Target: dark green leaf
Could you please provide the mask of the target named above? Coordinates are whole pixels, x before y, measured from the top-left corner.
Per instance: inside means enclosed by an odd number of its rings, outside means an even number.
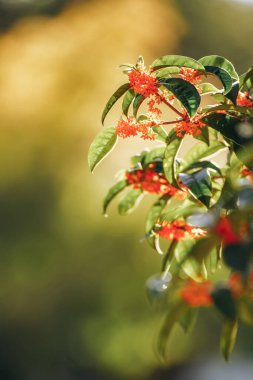
[[[97,135],[91,144],[89,149],[88,156],[88,164],[91,171],[92,172],[98,164],[113,148],[116,143],[117,139],[117,135],[115,133],[115,128],[109,128],[105,129]]]
[[[201,170],[191,174],[181,173],[179,175],[180,179],[184,185],[188,188],[192,195],[201,202],[207,207],[209,207],[210,200],[212,196],[212,182],[210,176],[210,175],[207,169],[203,169]]]
[[[220,348],[223,358],[227,361],[229,360],[229,356],[230,354],[233,350],[237,335],[238,329],[238,322],[236,321],[225,320],[224,322],[220,339]]]
[[[215,75],[219,78],[223,85],[224,89],[224,94],[228,93],[231,90],[233,82],[232,78],[227,71],[224,70],[220,68],[212,66],[205,66],[205,70],[209,73]]]
[[[106,212],[107,208],[110,203],[116,196],[118,194],[129,185],[127,180],[122,180],[120,181],[110,188],[104,200],[103,205],[103,213],[106,214]]]
[[[143,95],[139,94],[140,95],[136,95],[136,96],[133,103],[133,113],[134,117],[137,117],[137,114],[139,109],[141,105],[145,99],[145,97]]]
[[[221,175],[222,175],[221,169],[215,164],[213,162],[209,161],[201,161],[190,164],[188,167],[187,166],[184,170],[184,172],[191,170],[195,168],[202,168],[212,169]]]
[[[142,198],[143,197],[143,193],[141,189],[136,189],[129,191],[121,200],[118,206],[118,210],[121,215],[125,215],[132,211],[138,204]]]
[[[242,272],[247,272],[250,262],[250,257],[252,250],[252,248],[250,244],[246,243],[237,243],[239,244],[228,245],[224,247],[223,252],[223,259],[226,265],[230,268],[235,271]]]
[[[130,106],[132,102],[135,97],[135,91],[131,89],[127,91],[123,99],[122,108],[123,114],[127,116],[128,116],[128,111]]]
[[[181,67],[186,67],[191,68],[195,70],[203,71],[204,69],[203,65],[197,61],[191,58],[185,56],[175,55],[167,55],[159,58],[154,61],[151,66],[154,70],[157,70],[163,68],[172,66]]]
[[[169,91],[173,93],[176,98],[181,102],[190,117],[193,117],[196,113],[200,104],[200,100],[201,100],[200,96],[197,90],[192,84],[185,80],[181,78],[169,78],[165,79],[161,79],[160,84],[161,85],[168,89]]]
[[[205,143],[208,147],[210,144],[209,131],[208,127],[204,127],[201,131],[201,134],[194,136],[194,138]]]
[[[214,303],[215,306],[223,316],[231,321],[235,321],[236,319],[236,308],[234,300],[231,292],[230,289],[226,288],[218,288],[212,292],[212,296]]]
[[[204,66],[212,66],[217,67],[221,69],[225,70],[229,73],[231,77],[237,80],[239,79],[238,75],[233,65],[230,61],[225,58],[221,56],[215,55],[209,55],[199,59],[199,62]]]
[[[167,179],[170,184],[177,188],[179,187],[177,183],[176,177],[175,172],[176,174],[176,157],[182,141],[182,138],[178,137],[173,131],[170,135],[170,140],[165,150],[163,164],[164,172]]]
[[[106,116],[110,110],[119,98],[130,88],[130,84],[128,83],[127,83],[123,85],[112,95],[107,103],[102,115],[102,123],[103,125]]]
[[[239,82],[235,82],[232,87],[230,91],[226,94],[226,97],[232,101],[234,103],[232,104],[236,104],[236,102],[239,90]]]

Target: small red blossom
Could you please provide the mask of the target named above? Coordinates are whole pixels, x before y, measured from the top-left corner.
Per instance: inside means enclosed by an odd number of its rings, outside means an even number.
[[[242,239],[234,230],[233,226],[229,218],[225,216],[221,216],[214,230],[217,235],[221,237],[225,245],[234,244],[235,244],[239,243]]]
[[[253,181],[253,173],[250,169],[246,168],[243,168],[240,172],[240,173],[242,177],[247,177],[252,183]]]
[[[126,121],[122,119],[118,121],[118,122],[115,128],[115,132],[119,137],[124,138],[135,136],[139,135],[139,136],[145,140],[153,140],[156,138],[156,134],[153,132],[152,127],[153,126],[157,125],[155,121],[147,120],[138,121],[133,117],[129,117]]]
[[[180,120],[175,126],[174,129],[178,137],[182,137],[186,134],[194,136],[200,135],[202,132],[202,128],[206,126],[207,125],[203,122],[198,114],[196,115],[190,120],[187,116],[186,112],[184,112],[184,120]]]
[[[206,235],[206,231],[205,231],[200,228],[193,226],[188,225],[184,220],[176,220],[178,221],[169,222],[165,222],[167,221],[162,222],[161,227],[157,232],[157,234],[164,238],[168,240],[175,240],[179,241],[186,238],[192,238],[197,239],[202,237]]]
[[[239,297],[243,294],[244,290],[244,285],[243,287],[241,275],[240,273],[232,273],[229,278],[228,280],[228,284],[230,289],[232,293],[235,298]]]
[[[167,194],[179,199],[183,199],[187,196],[186,192],[178,190],[169,183],[165,177],[163,173],[158,173],[153,169],[155,164],[151,164],[148,168],[144,170],[142,169],[131,171],[126,172],[126,176],[128,183],[132,185],[134,189],[140,188],[145,191],[151,194],[158,194],[163,195]]]
[[[181,291],[181,298],[189,305],[194,307],[201,306],[208,306],[212,305],[213,301],[211,295],[212,288],[213,286],[211,282],[210,281],[206,281],[201,283],[198,283],[192,280],[188,280],[184,287]]]
[[[132,69],[128,75],[131,88],[139,94],[143,95],[146,98],[152,95],[153,95],[157,94],[158,90],[157,86],[158,82],[155,76],[155,74],[148,72],[145,71],[142,67],[138,67],[138,70]]]
[[[178,76],[183,79],[191,83],[191,84],[195,84],[195,85],[200,83],[201,81],[201,73],[198,71],[191,68],[182,67],[180,70],[179,74]]]
[[[253,100],[250,99],[249,94],[246,90],[245,92],[239,92],[237,98],[237,105],[247,107],[253,109]]]

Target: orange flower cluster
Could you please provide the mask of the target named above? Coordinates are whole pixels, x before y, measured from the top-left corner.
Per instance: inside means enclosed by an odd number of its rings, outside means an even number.
[[[158,124],[154,121],[148,120],[144,120],[138,121],[133,117],[132,116],[127,119],[127,121],[123,120],[124,119],[119,120],[115,128],[115,132],[119,137],[124,138],[140,135],[140,137],[144,139],[145,140],[153,140],[156,138],[156,134],[153,132],[152,127],[157,125]]]
[[[221,216],[219,220],[214,229],[214,231],[217,235],[221,237],[225,245],[234,244],[240,243],[243,239],[247,233],[248,227],[245,223],[241,222],[240,229],[239,233],[235,232],[232,224],[229,218],[225,216]]]
[[[213,302],[211,295],[212,288],[212,284],[210,281],[206,281],[201,283],[198,283],[192,280],[188,280],[185,286],[181,291],[181,297],[188,305],[197,307],[198,306],[210,306]]]
[[[179,77],[189,82],[194,85],[199,84],[201,81],[201,73],[198,71],[191,68],[182,67],[180,70],[178,77]]]
[[[143,95],[146,98],[152,95],[154,95],[158,92],[158,88],[157,87],[158,82],[155,76],[155,74],[148,72],[146,72],[142,66],[139,66],[136,71],[135,69],[131,70],[129,74],[128,75],[131,88],[139,94]]]
[[[147,169],[143,170],[138,170],[130,171],[126,172],[126,177],[129,184],[133,184],[133,188],[136,189],[140,188],[145,191],[151,194],[158,194],[163,195],[167,194],[175,197],[179,199],[184,199],[186,196],[186,192],[178,190],[169,183],[165,177],[163,173],[158,173],[154,170],[155,164],[151,164]]]
[[[246,90],[245,92],[239,92],[237,98],[237,105],[247,107],[253,109],[253,100],[250,99],[249,94]]]
[[[206,235],[206,231],[203,230],[197,227],[188,225],[185,221],[181,220],[176,220],[178,221],[168,222],[166,221],[162,222],[161,227],[156,233],[162,237],[168,240],[175,240],[179,241],[186,238],[192,238],[197,239],[202,237]]]
[[[200,115],[196,115],[190,120],[187,116],[185,111],[185,119],[180,121],[175,125],[174,129],[178,137],[182,137],[186,134],[194,136],[200,135],[202,132],[202,128],[206,126],[202,121],[199,116]]]
[[[236,298],[238,298],[244,294],[247,289],[247,283],[245,284],[240,273],[235,272],[230,275],[228,282],[229,287],[232,292],[233,296]],[[248,282],[252,287],[253,283],[253,271],[251,271],[249,275]]]

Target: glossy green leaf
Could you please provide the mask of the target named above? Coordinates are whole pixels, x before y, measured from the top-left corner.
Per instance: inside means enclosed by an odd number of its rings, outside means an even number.
[[[170,140],[165,150],[163,163],[164,173],[167,179],[170,184],[177,188],[179,187],[177,183],[176,176],[176,157],[180,147],[182,140],[182,138],[178,137],[173,131],[170,135]]]
[[[209,157],[222,150],[227,149],[226,145],[223,143],[219,141],[211,141],[209,146],[208,148],[202,143],[195,144],[187,153],[184,158],[183,162],[180,165],[180,170],[181,172],[185,170],[185,168],[193,163],[201,160],[205,158]]]
[[[157,79],[164,78],[168,78],[179,74],[181,68],[173,66],[175,67],[169,67],[162,69],[161,70],[156,72],[156,75]]]
[[[196,86],[199,91],[200,89],[200,95],[206,95],[211,94],[218,93],[221,91],[212,84],[210,83],[202,83]]]
[[[203,168],[211,169],[215,171],[221,175],[222,175],[221,169],[215,164],[211,161],[198,161],[200,162],[195,162],[191,164],[184,169],[184,172],[186,172],[195,168],[200,168],[205,169]]]
[[[152,128],[155,133],[157,133],[157,135],[160,136],[156,138],[159,139],[161,141],[166,142],[168,137],[168,135],[164,128],[161,126],[156,126]]]
[[[148,151],[143,159],[143,166],[144,168],[148,165],[155,161],[155,160],[160,159],[162,160],[164,157],[165,151],[165,147],[158,147],[154,149],[153,149],[150,151]]]
[[[203,142],[208,146],[210,145],[209,129],[208,127],[204,127],[203,129],[202,127],[201,134],[194,136],[195,139]]]
[[[213,66],[205,66],[205,68],[206,72],[207,72],[218,77],[223,85],[224,89],[224,94],[226,94],[231,90],[233,83],[232,77],[230,75],[226,70]]]
[[[131,89],[132,90],[129,90],[125,93],[122,104],[122,110],[124,115],[128,116],[128,114],[129,108],[132,102],[135,97],[135,91]]]
[[[220,347],[221,353],[226,362],[227,360],[228,362],[229,358],[230,354],[233,350],[235,343],[237,335],[238,329],[238,322],[236,321],[225,320],[223,324],[222,331],[220,339]]]
[[[236,105],[237,98],[239,90],[239,83],[238,81],[233,84],[231,89],[225,96],[230,100]]]
[[[204,66],[212,66],[217,67],[221,69],[225,70],[229,73],[231,77],[237,80],[239,79],[238,75],[233,65],[230,61],[225,58],[221,56],[215,55],[209,55],[199,59],[199,62]]]
[[[230,104],[224,104],[220,105],[215,105],[207,108],[203,111],[207,114],[211,112],[213,113],[219,111],[227,111],[228,113],[232,113],[238,115],[253,117],[253,110],[249,108],[241,106],[237,106]]]
[[[165,79],[161,79],[160,84],[161,85],[168,89],[169,91],[173,93],[175,97],[179,100],[187,112],[190,117],[193,117],[196,113],[200,104],[201,99],[196,87],[187,81],[181,78],[169,78]]]
[[[209,207],[210,200],[212,196],[212,182],[210,176],[210,175],[207,169],[203,169],[201,170],[191,174],[181,173],[179,175],[180,179],[184,185],[188,188],[192,195],[201,202],[207,207]]]
[[[124,215],[125,215],[131,212],[139,203],[143,197],[143,193],[141,189],[135,189],[130,191],[120,200],[118,207],[119,214]]]
[[[212,296],[214,303],[215,306],[220,313],[227,319],[234,322],[236,319],[236,315],[237,317],[235,302],[232,294],[229,288],[219,288],[217,289],[216,289],[212,292]]]
[[[115,128],[109,128],[105,129],[97,135],[91,144],[89,149],[88,156],[88,164],[91,171],[92,172],[102,159],[112,150],[115,145],[117,141],[117,136],[115,133]]]
[[[110,110],[119,98],[130,88],[130,84],[128,83],[125,84],[118,88],[118,90],[112,95],[107,103],[105,108],[102,114],[102,125],[104,122],[105,118]]]
[[[126,180],[122,180],[118,182],[115,185],[110,188],[103,202],[103,213],[106,214],[106,212],[107,208],[112,200],[123,190],[128,186],[128,181]]]
[[[203,65],[197,61],[189,57],[177,55],[167,55],[159,58],[154,61],[151,65],[151,66],[154,70],[158,70],[163,68],[172,66],[181,67],[186,67],[191,68],[195,70],[203,71],[204,69]]]
[[[137,114],[139,109],[141,105],[145,99],[146,98],[142,95],[140,93],[138,96],[137,94],[133,102],[133,113],[134,117],[137,117]]]

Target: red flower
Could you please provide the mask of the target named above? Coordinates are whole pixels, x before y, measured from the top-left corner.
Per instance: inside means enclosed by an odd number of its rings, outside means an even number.
[[[138,70],[132,69],[128,75],[131,88],[139,94],[143,95],[145,98],[150,96],[151,95],[155,95],[158,91],[157,85],[158,83],[154,73],[147,72],[141,67],[138,67]]]
[[[182,120],[177,123],[176,124],[174,128],[175,132],[176,132],[177,136],[182,137],[186,134],[194,136],[199,135],[202,133],[202,128],[206,126],[202,121],[199,116],[200,115],[196,115],[190,120],[187,116],[186,112],[184,111],[185,116],[185,120]]]
[[[221,216],[214,230],[217,235],[221,237],[225,245],[226,244],[235,244],[239,243],[242,239],[234,230],[233,226],[230,220],[225,216]]]
[[[165,222],[167,221],[162,222],[161,227],[156,233],[162,237],[169,240],[175,240],[179,241],[186,238],[192,238],[197,239],[202,237],[206,235],[206,231],[203,230],[197,227],[188,225],[185,221],[181,220],[176,220],[178,221],[169,222]]]
[[[249,93],[245,91],[246,92],[239,92],[237,98],[237,105],[247,107],[253,109],[253,100],[250,99],[249,94]]]
[[[209,281],[201,282],[203,283],[198,283],[192,280],[188,280],[188,281],[185,286],[181,291],[181,298],[188,304],[192,306],[210,306],[213,302],[213,301],[210,294],[212,290],[212,283]]]
[[[118,121],[118,122],[115,128],[115,131],[118,136],[122,138],[125,138],[138,135],[145,140],[147,139],[152,140],[156,139],[156,135],[153,131],[151,127],[156,125],[155,121],[145,120],[143,120],[139,122],[133,117],[129,117],[126,121],[122,119]]]
[[[158,173],[154,170],[155,164],[151,164],[147,169],[143,170],[143,169],[127,172],[126,173],[126,177],[129,184],[133,184],[133,188],[140,188],[147,192],[151,194],[158,194],[163,195],[168,194],[175,197],[179,199],[184,199],[186,196],[186,192],[178,190],[169,183],[165,177],[163,173]]]
[[[229,288],[230,288],[234,297],[239,297],[243,294],[244,290],[244,288],[242,282],[241,274],[239,273],[232,273],[229,278],[228,281]]]
[[[179,74],[178,76],[183,79],[191,83],[192,84],[199,84],[201,81],[201,73],[198,71],[191,68],[182,67],[180,70]]]

